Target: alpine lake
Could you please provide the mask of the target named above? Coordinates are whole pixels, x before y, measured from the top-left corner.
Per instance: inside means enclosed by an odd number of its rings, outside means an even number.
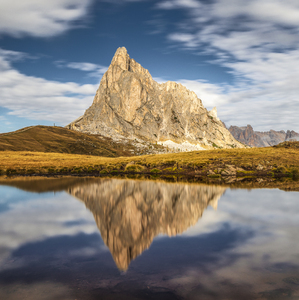
[[[36,299],[40,300],[97,299],[191,299],[211,300],[218,299],[237,300],[299,299],[299,191],[276,188],[242,187],[192,182],[121,178],[69,177],[52,178],[30,177],[2,178],[0,185],[0,299],[12,300]]]

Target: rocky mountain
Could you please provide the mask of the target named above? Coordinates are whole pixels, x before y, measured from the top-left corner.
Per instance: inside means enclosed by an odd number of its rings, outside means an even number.
[[[67,126],[71,129],[94,134],[99,133],[114,139],[123,138],[135,140],[143,140],[161,144],[170,148],[178,148],[182,150],[191,150],[222,147],[227,148],[244,147],[240,142],[236,141],[217,116],[216,107],[209,112],[204,107],[201,100],[195,94],[182,85],[174,82],[168,82],[160,84],[153,80],[149,72],[127,54],[127,50],[123,47],[118,48],[107,71],[103,76],[91,107],[87,109],[84,115]]]
[[[299,141],[299,134],[292,130],[292,131],[288,130],[287,132],[283,131],[276,131],[272,130],[265,132],[254,131],[251,125],[247,125],[246,127],[230,126],[229,130],[234,137],[242,143],[252,147],[265,147],[272,146],[276,145],[285,141]]]
[[[290,131],[291,130],[287,130],[286,135],[285,141],[299,141],[299,133],[296,132],[292,130]]]
[[[108,247],[119,270],[126,270],[133,259],[139,255],[150,246],[154,238],[160,234],[166,234],[170,236],[176,235],[183,232],[191,226],[196,224],[209,204],[216,210],[218,201],[227,188],[216,186],[205,186],[185,184],[173,184],[160,182],[108,179],[104,179],[97,183],[93,182],[78,185],[68,189],[70,194],[84,202],[86,206],[93,214],[103,240]]]

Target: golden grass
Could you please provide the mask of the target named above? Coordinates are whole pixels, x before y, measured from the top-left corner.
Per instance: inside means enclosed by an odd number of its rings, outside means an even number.
[[[203,168],[216,165],[232,165],[243,168],[254,169],[259,165],[271,168],[299,169],[299,149],[271,147],[266,148],[232,149],[210,150],[169,154],[149,155],[129,157],[120,157],[112,158],[87,155],[83,155],[60,153],[54,153],[4,151],[0,152],[0,170],[4,173],[11,169],[18,173],[36,172],[41,173],[49,173],[58,171],[64,168],[70,170],[80,173],[82,169],[88,170],[125,170],[126,166],[133,161],[136,164],[146,166],[148,170],[155,168],[159,168],[162,170],[168,166],[176,167],[195,168],[199,166]]]

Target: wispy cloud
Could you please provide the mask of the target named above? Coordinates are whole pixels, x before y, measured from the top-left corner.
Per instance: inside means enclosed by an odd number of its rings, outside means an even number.
[[[80,233],[90,234],[95,233],[99,233],[93,217],[89,210],[82,209],[82,203],[75,200],[65,194],[61,194],[53,198],[42,197],[44,199],[35,199],[13,203],[9,201],[2,200],[3,203],[7,202],[10,210],[1,215],[0,223],[1,245],[0,262],[4,259],[15,249],[27,243],[45,240],[52,237],[65,235],[74,236]],[[76,221],[80,220],[82,221],[79,225],[68,226],[67,223]]]
[[[151,27],[151,31],[150,29],[149,34],[155,35],[156,34],[160,34],[166,31],[166,23],[162,16],[162,15],[157,14],[159,15],[156,15],[150,20],[145,23]]]
[[[0,34],[7,34],[16,37],[27,35],[38,37],[48,37],[62,33],[74,26],[74,21],[78,21],[87,14],[88,8],[92,1],[93,0],[61,0],[57,1],[47,0],[39,1],[41,0],[16,0],[12,1],[0,0]]]
[[[195,0],[165,0],[167,1],[162,1],[158,3],[157,3],[156,7],[162,9],[173,9],[184,8],[193,9],[197,9],[201,7],[201,3],[199,1]]]
[[[67,68],[76,69],[85,72],[87,72],[89,75],[90,76],[98,78],[104,74],[107,71],[108,67],[92,63],[86,62],[70,62],[60,61],[56,61],[55,63],[57,67],[62,68]]]
[[[230,249],[226,249],[225,253],[216,251],[212,254],[221,259],[206,264],[206,268],[188,266],[180,276],[173,276],[172,284],[187,282],[195,291],[194,286],[198,285],[200,277],[201,286],[205,285],[205,289],[199,289],[202,295],[203,290],[215,292],[214,298],[223,298],[226,294],[228,299],[244,299],[240,295],[232,297],[230,285],[226,286],[223,282],[238,282],[239,286],[243,286],[245,299],[248,295],[248,287],[251,283],[251,292],[257,294],[264,290],[278,290],[282,281],[277,279],[277,271],[286,274],[291,274],[290,269],[298,266],[296,242],[299,236],[296,230],[298,208],[296,200],[298,196],[296,192],[288,193],[277,190],[253,190],[249,192],[241,189],[237,190],[227,190],[225,195],[220,198],[218,211],[207,210],[195,226],[184,232],[181,236],[195,236],[202,237],[202,234],[212,233],[226,224],[226,229],[237,230],[245,237],[247,232],[252,232],[248,239],[238,239]],[[255,285],[249,278],[262,283],[266,273],[260,270],[267,270],[267,283],[271,279],[272,286]],[[215,290],[215,285],[223,287]],[[211,275],[205,277],[207,273]],[[201,278],[205,278],[204,283]]]
[[[24,75],[12,67],[10,58],[22,57],[22,53],[10,51],[0,50],[0,105],[1,106],[11,111],[8,114],[35,120],[54,121],[64,125],[75,119],[79,116],[83,114],[84,111],[91,103],[98,85],[86,84],[82,85],[72,82],[60,83],[62,82],[52,81],[37,77]]]
[[[292,128],[299,130],[299,119],[294,116],[294,112],[299,110],[298,98],[299,88],[297,81],[299,74],[298,62],[299,56],[299,41],[298,37],[299,29],[299,1],[262,0],[256,1],[232,0],[228,6],[226,0],[218,0],[209,2],[193,0],[168,0],[157,3],[156,8],[165,10],[180,9],[185,9],[189,17],[180,21],[174,31],[167,36],[168,41],[181,48],[191,50],[197,53],[208,53],[216,56],[212,63],[219,64],[230,69],[235,79],[233,85],[220,86],[215,84],[214,95],[206,101],[219,105],[225,105],[219,109],[226,121],[240,124],[246,122],[250,123],[260,130],[284,126],[280,129]],[[186,82],[199,91],[202,87],[202,80],[197,80],[192,83]]]

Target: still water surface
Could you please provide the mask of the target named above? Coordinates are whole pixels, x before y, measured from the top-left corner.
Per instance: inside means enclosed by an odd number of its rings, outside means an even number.
[[[283,192],[277,189],[231,189],[219,186],[112,179],[61,178],[50,179],[10,181],[0,186],[0,299],[191,299],[299,299],[299,192]]]

